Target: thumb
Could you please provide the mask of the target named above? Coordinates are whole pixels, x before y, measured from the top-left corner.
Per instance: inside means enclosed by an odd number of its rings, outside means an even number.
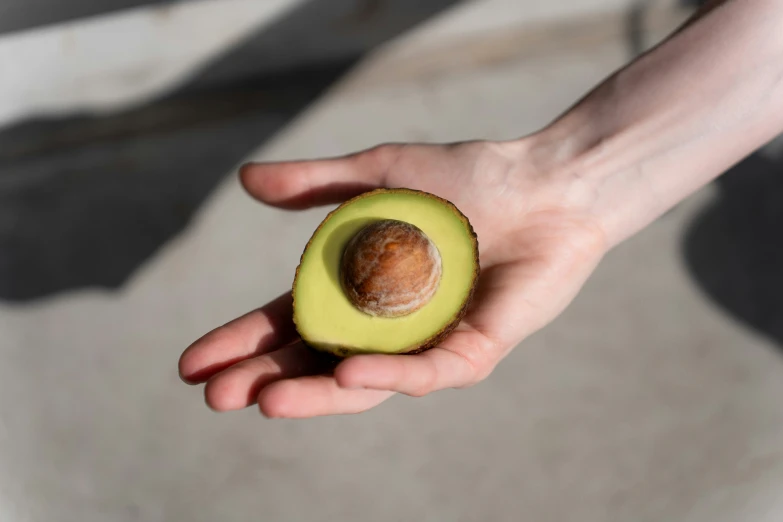
[[[402,147],[397,145],[382,145],[360,152],[340,157],[303,161],[292,161],[268,163],[252,163],[244,165],[240,170],[241,183],[251,196],[267,204],[286,209],[301,209],[340,202],[362,193],[385,185],[387,171]]]

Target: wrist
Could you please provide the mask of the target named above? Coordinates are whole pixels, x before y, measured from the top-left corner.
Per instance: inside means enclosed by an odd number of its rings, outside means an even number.
[[[514,141],[513,144],[520,162],[520,170],[528,174],[532,172],[539,184],[546,187],[542,192],[544,205],[564,211],[589,224],[594,229],[598,229],[605,240],[607,250],[626,238],[633,219],[628,214],[629,209],[637,214],[652,206],[645,194],[633,191],[627,182],[617,182],[624,174],[614,171],[623,151],[612,151],[615,146],[614,139],[597,125],[598,118],[591,118],[582,110],[568,115],[542,130]],[[628,202],[634,198],[640,201]]]

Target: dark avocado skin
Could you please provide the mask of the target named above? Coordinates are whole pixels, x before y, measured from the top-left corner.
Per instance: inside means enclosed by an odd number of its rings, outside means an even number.
[[[473,273],[471,287],[468,295],[459,311],[455,314],[450,322],[421,344],[406,351],[388,355],[414,355],[430,349],[438,345],[446,339],[459,324],[466,314],[472,303],[480,273],[478,238],[476,233],[467,217],[450,201],[430,193],[414,189],[402,188],[389,189],[381,188],[364,193],[346,201],[326,216],[311,236],[300,258],[300,262],[296,269],[294,281],[292,286],[293,310],[296,309],[295,289],[303,259],[313,240],[327,221],[343,208],[363,198],[381,194],[417,194],[434,199],[447,206],[458,215],[466,226],[473,245],[474,264],[475,268]],[[320,353],[325,353],[333,356],[339,360],[355,354],[352,350],[338,346],[331,347],[327,350],[310,345],[302,338],[304,345]],[[293,319],[298,332],[294,314]]]

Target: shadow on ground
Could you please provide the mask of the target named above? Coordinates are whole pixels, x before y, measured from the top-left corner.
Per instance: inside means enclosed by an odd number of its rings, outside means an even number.
[[[734,167],[715,182],[720,192],[718,198],[701,211],[686,232],[684,250],[687,266],[697,284],[711,299],[732,316],[774,340],[783,348],[783,154],[776,159],[770,154],[756,153]]]
[[[31,121],[0,130],[0,300],[25,301],[76,288],[91,287],[116,288],[122,285],[146,259],[182,230],[225,173],[284,126],[370,50],[451,5],[458,0],[362,0],[310,0],[207,66],[181,89],[150,104],[112,115]]]
[[[144,6],[152,4],[169,4],[172,0],[70,0],[66,2],[55,0],[3,0],[0,10],[0,33],[25,30],[47,25],[65,22],[89,17],[102,15],[116,11]]]

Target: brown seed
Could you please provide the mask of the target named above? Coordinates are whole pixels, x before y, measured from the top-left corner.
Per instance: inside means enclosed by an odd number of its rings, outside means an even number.
[[[411,224],[395,220],[381,220],[364,227],[348,243],[343,254],[341,269],[341,283],[348,298],[358,309],[370,315],[384,317],[400,317],[418,310],[429,302],[437,290],[441,277],[442,270],[440,254],[432,241],[418,228]]]

